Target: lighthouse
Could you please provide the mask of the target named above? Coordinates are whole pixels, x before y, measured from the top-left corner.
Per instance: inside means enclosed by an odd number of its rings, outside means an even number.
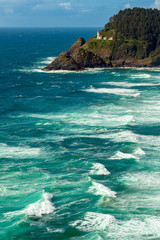
[[[98,28],[97,35],[97,39],[100,39],[100,33]]]

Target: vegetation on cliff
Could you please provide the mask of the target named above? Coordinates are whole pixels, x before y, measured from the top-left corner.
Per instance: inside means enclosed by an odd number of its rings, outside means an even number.
[[[134,9],[126,9],[111,17],[109,23],[105,24],[105,29],[101,31],[102,37],[108,37],[112,36],[114,41],[97,40],[95,36],[87,42],[84,46],[84,48],[92,51],[96,54],[99,54],[101,48],[102,53],[102,49],[108,52],[105,57],[108,58],[108,56],[114,60],[130,58],[134,58],[138,60],[142,60],[145,59],[145,63],[148,62],[148,64],[159,64],[160,60],[159,61],[160,55],[160,11],[156,9],[132,8]]]

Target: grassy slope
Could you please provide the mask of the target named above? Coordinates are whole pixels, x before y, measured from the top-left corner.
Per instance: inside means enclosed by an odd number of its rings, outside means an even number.
[[[146,42],[137,40],[135,39],[127,39],[115,40],[115,32],[113,29],[108,31],[102,30],[100,34],[104,37],[110,38],[109,37],[113,36],[114,40],[115,41],[105,40],[97,40],[96,36],[95,36],[90,39],[83,45],[82,49],[90,51],[98,55],[104,59],[106,62],[111,56],[113,60],[114,59],[126,58],[130,57],[131,58],[135,58],[140,61],[143,60],[147,60],[152,61],[150,60],[154,58],[147,58],[146,56],[147,54],[145,48]]]

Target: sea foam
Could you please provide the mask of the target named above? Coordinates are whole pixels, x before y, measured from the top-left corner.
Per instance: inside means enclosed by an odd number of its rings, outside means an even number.
[[[145,155],[146,154],[139,146],[136,150],[135,148],[134,154],[137,155]]]
[[[120,159],[118,160],[123,159],[138,159],[136,160],[140,159],[138,157],[133,155],[134,154],[124,153],[120,151],[118,151],[115,155],[110,158],[111,159]]]
[[[116,196],[116,192],[112,191],[111,189],[107,187],[102,184],[98,183],[94,181],[92,181],[92,186],[89,188],[88,192],[90,192],[94,194],[95,195],[107,196],[108,197],[115,198]]]
[[[49,64],[56,59],[56,57],[48,57],[44,59],[42,61],[40,61],[41,64]],[[39,63],[39,62],[38,63]]]
[[[124,131],[114,132],[107,135],[107,136],[113,140],[115,142],[134,142],[134,143],[138,142],[137,135],[132,132],[129,130],[122,130]]]
[[[40,200],[35,203],[29,205],[29,207],[28,205],[24,211],[25,214],[32,217],[33,216],[38,217],[42,217],[44,215],[52,213],[55,209],[55,208],[52,202],[51,201],[51,200],[53,196],[54,195],[47,192],[44,192],[41,200]]]
[[[133,188],[142,189],[146,189],[159,190],[160,188],[160,176],[159,172],[148,172],[144,171],[145,172],[130,173],[126,174],[126,175],[121,177],[119,180],[124,183],[128,186],[132,187]]]
[[[151,75],[149,74],[134,74],[129,77],[131,78],[144,78],[142,79],[148,78],[146,79],[151,78]]]
[[[93,212],[87,212],[85,215],[84,220],[78,220],[71,224],[71,226],[75,227],[80,230],[88,232],[89,231],[104,230],[111,224],[115,221],[115,219],[112,215],[108,214],[104,214]]]
[[[95,175],[109,175],[110,173],[105,167],[105,166],[99,163],[94,163],[90,172],[90,174]]]
[[[45,192],[44,192],[41,199],[36,202],[29,205],[25,208],[26,209],[10,212],[5,213],[4,216],[6,219],[10,219],[16,217],[14,216],[26,215],[30,217],[36,217],[40,218],[44,216],[42,215],[52,214],[50,213],[54,212],[55,208],[51,200],[53,196],[51,193]]]
[[[152,216],[148,216],[143,219],[138,219],[138,218],[127,220],[129,221],[122,221],[114,222],[113,224],[109,225],[109,229],[107,231],[107,237],[110,239],[121,239],[125,240],[132,239],[142,240],[151,239],[156,239],[158,240],[160,235],[160,217]]]
[[[34,157],[38,156],[40,152],[40,148],[21,147],[16,146],[16,147],[11,146],[4,144],[0,144],[0,150],[1,148],[0,154],[0,158],[25,158]]]
[[[100,93],[104,94],[105,93],[112,94],[125,96],[129,96],[138,97],[140,94],[141,93],[137,90],[130,89],[114,88],[95,88],[91,87],[93,88],[82,90],[88,92],[102,94]]]
[[[143,87],[148,86],[159,86],[160,84],[160,83],[136,83],[122,82],[103,82],[100,84],[105,85],[107,85],[105,84],[113,86],[126,87],[130,87],[128,88],[133,87],[138,87],[145,86]]]

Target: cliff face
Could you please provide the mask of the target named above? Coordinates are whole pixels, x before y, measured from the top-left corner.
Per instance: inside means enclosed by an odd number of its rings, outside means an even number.
[[[44,71],[59,70],[83,70],[86,68],[102,67],[106,67],[108,66],[104,60],[90,51],[86,50],[85,50],[81,47],[85,44],[85,40],[83,38],[79,38],[65,54],[65,52],[60,54],[58,58],[57,58],[49,65],[43,69]]]
[[[58,70],[63,70],[78,71],[83,70],[86,68],[97,68],[118,67],[150,67],[153,65],[149,59],[147,59],[139,60],[131,55],[125,56],[124,52],[123,48],[122,52],[118,49],[116,54],[113,54],[109,46],[103,46],[95,47],[94,48],[94,43],[92,48],[91,49],[90,44],[95,42],[96,41],[102,41],[100,40],[91,39],[86,44],[84,38],[79,38],[72,46],[67,52],[63,52],[50,64],[46,67],[41,70],[45,71]],[[109,45],[113,44],[110,41]]]
[[[156,9],[151,9],[135,8],[133,9],[128,9],[121,11],[110,19],[110,22],[105,25],[105,29],[100,32],[101,37],[102,38],[98,39],[94,37],[85,42],[84,38],[80,38],[73,45],[66,53],[61,53],[57,59],[48,66],[43,69],[44,71],[57,70],[83,70],[86,68],[93,68],[100,67],[98,68],[117,67],[149,67],[160,66],[160,33],[159,29],[160,23],[160,11]],[[108,40],[111,38],[112,40]]]

